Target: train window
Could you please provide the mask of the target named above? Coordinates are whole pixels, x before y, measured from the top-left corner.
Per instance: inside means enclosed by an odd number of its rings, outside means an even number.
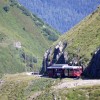
[[[69,71],[73,71],[73,69],[69,69]]]
[[[74,69],[74,71],[79,71],[79,69]]]
[[[73,76],[74,69],[73,71],[73,69],[69,69],[69,76]]]

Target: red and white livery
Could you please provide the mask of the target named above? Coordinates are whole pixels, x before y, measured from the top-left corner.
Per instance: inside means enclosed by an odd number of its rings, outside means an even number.
[[[67,64],[55,64],[47,68],[48,76],[51,77],[60,77],[58,76],[63,77],[80,77],[83,69],[82,68],[81,66],[71,66]]]

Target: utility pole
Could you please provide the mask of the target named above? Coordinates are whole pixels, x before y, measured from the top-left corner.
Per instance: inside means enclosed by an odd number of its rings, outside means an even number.
[[[26,52],[25,55],[25,72],[27,72],[26,63]]]
[[[34,68],[33,57],[33,53],[32,55],[32,71],[34,74]]]

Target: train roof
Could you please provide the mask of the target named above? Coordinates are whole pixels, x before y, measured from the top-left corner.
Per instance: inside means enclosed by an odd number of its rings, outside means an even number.
[[[46,69],[78,69],[83,67],[80,66],[71,66],[67,64],[55,64],[51,66]]]

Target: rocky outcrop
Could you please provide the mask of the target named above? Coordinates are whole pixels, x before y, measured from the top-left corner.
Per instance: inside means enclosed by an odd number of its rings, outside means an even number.
[[[54,47],[54,51],[52,48],[49,48],[45,53],[43,59],[42,68],[40,72],[42,74],[46,74],[47,70],[47,66],[48,67],[54,64],[63,64],[67,63],[68,57],[68,56],[67,52],[64,52],[64,51],[67,46],[67,42],[61,42],[61,41]]]
[[[67,52],[64,52],[64,51],[67,46],[67,42],[61,42],[61,41],[55,46],[53,54],[52,63],[52,64],[56,63],[54,64],[65,64],[67,60]]]
[[[47,68],[49,65],[50,67],[50,59],[49,59],[51,55],[52,51],[52,49],[50,47],[45,53],[43,58],[42,67],[40,73],[41,74],[46,74]]]
[[[92,78],[100,78],[100,48],[98,49],[97,50],[94,54],[88,66],[84,71],[83,74],[85,77]]]

